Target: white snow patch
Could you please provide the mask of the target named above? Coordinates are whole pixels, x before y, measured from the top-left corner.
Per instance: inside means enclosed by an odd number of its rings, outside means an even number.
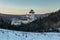
[[[0,29],[0,40],[60,40],[60,33],[49,32],[45,33],[37,33],[27,32],[15,31],[3,29]]]

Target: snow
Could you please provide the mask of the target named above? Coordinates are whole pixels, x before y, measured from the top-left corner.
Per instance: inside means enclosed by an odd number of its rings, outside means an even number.
[[[45,33],[47,32],[41,33],[28,32],[16,31],[3,29],[0,29],[0,40],[60,40],[60,33],[53,32],[49,32]]]

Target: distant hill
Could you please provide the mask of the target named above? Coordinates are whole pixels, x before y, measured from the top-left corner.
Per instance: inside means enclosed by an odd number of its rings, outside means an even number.
[[[25,15],[18,15],[6,14],[0,13],[0,16],[11,18],[17,17],[15,18],[21,18],[22,16],[22,18],[27,16]],[[40,17],[44,17],[50,14],[36,14],[34,15],[38,18]]]

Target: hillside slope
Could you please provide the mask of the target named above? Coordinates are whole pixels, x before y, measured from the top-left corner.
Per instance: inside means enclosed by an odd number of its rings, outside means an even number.
[[[26,26],[29,26],[30,28],[30,32],[32,30],[33,31],[42,32],[40,31],[48,32],[52,31],[53,32],[60,32],[60,10],[58,10],[58,11],[50,13],[50,15],[46,17],[42,18],[44,19],[40,18],[31,23]]]

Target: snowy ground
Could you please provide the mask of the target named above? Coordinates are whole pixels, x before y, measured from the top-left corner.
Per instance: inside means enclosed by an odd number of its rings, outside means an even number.
[[[60,40],[60,33],[51,33],[53,32],[47,33],[38,33],[26,32],[14,31],[10,30],[0,29],[0,40]]]

